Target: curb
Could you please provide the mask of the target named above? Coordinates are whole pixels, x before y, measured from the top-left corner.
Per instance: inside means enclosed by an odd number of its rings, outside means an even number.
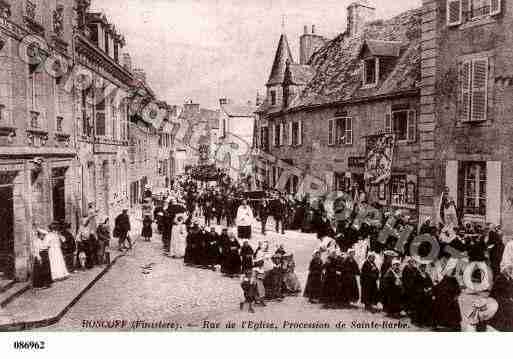
[[[86,287],[79,292],[71,302],[67,305],[55,316],[41,320],[35,321],[24,322],[16,323],[5,325],[0,325],[0,332],[8,332],[27,331],[33,329],[46,327],[55,324],[61,320],[66,314],[82,297],[86,292],[90,289],[110,270],[119,259],[126,256],[126,253],[119,255],[112,260],[110,264],[105,267]],[[137,242],[136,240],[134,243],[134,247]]]

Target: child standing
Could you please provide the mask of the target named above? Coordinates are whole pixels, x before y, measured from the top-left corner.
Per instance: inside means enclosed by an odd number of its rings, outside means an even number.
[[[152,224],[153,222],[150,216],[148,215],[146,215],[143,220],[143,225],[141,233],[141,236],[146,242],[150,242],[152,237]]]
[[[252,270],[247,270],[244,274],[242,278],[241,287],[243,291],[244,295],[244,300],[240,304],[240,310],[244,310],[244,304],[248,304],[250,313],[255,313],[253,306],[256,300],[258,295],[258,291],[257,286]]]

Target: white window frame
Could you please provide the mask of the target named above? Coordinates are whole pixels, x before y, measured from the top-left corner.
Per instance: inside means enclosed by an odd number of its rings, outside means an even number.
[[[462,23],[463,15],[463,5],[461,0],[447,0],[446,12],[447,20],[447,25],[450,26],[457,26],[461,24]],[[457,20],[453,21],[451,21],[450,16],[451,14],[450,9],[450,5],[454,3],[458,3],[459,5],[459,16]]]
[[[487,163],[484,161],[471,161],[467,162],[462,162],[463,170],[463,215],[474,215],[486,217],[486,213],[487,193],[483,196],[481,195],[480,186],[480,182],[484,181],[485,192],[486,191],[488,182]],[[478,173],[479,174],[474,181],[474,192],[470,197],[468,194],[467,187],[471,181],[467,176],[469,168],[472,164],[480,165]],[[466,212],[466,209],[469,208],[466,204],[469,198],[474,199],[474,206],[475,212],[471,213]],[[479,213],[479,202],[484,199],[484,213]]]
[[[332,129],[331,134],[331,139],[330,136],[330,128],[328,135],[329,139],[328,140],[330,146],[337,146],[341,145],[348,146],[353,145],[353,118],[349,116],[343,116],[341,117],[337,117],[329,120],[329,125]],[[339,133],[339,123],[343,121],[343,133]],[[341,141],[341,138],[344,138],[344,141]]]
[[[302,145],[302,122],[301,120],[291,121],[291,146],[296,147],[298,147]],[[297,132],[296,141],[294,141],[294,131],[293,127],[296,123],[297,125]]]
[[[390,110],[385,116],[385,133],[392,133],[396,134],[394,127],[394,114],[402,112],[406,112],[406,131],[405,138],[397,139],[398,142],[410,142],[408,143],[416,142],[417,132],[416,125],[417,127],[417,114],[416,110],[412,109],[402,109],[400,110]],[[413,120],[413,124],[411,123]]]
[[[477,15],[474,16],[473,11],[473,3],[472,5],[473,0],[468,0],[468,10],[471,15],[471,20],[475,20],[497,15],[501,13],[502,5],[502,0],[488,0],[489,12],[490,13]],[[497,9],[493,11],[492,9],[493,3],[495,1],[497,2]]]
[[[380,75],[379,72],[380,65],[380,61],[379,57],[370,57],[362,60],[362,73],[363,87],[365,88],[369,88],[376,87],[379,82]],[[375,61],[374,62],[375,70],[375,78],[373,83],[367,81],[367,62],[371,60]]]
[[[334,146],[335,144],[336,130],[335,123],[335,119],[329,119],[328,122],[328,145],[330,146]]]
[[[281,137],[281,133],[279,132],[281,129],[281,125],[280,123],[276,123],[273,125],[274,129],[274,134],[273,139],[274,141],[273,146],[276,147],[280,147]]]

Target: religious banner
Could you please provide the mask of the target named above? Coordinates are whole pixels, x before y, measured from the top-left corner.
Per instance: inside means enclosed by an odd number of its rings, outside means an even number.
[[[365,173],[364,177],[365,181],[373,185],[388,181],[391,176],[393,154],[395,143],[395,134],[381,134],[379,135],[369,136],[367,139],[367,152],[365,166]]]

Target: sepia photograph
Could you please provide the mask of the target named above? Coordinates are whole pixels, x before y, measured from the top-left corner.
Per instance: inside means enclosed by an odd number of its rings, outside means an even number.
[[[53,333],[227,333],[342,333],[513,332],[513,164],[513,0],[0,0],[0,333],[37,336]],[[45,350],[49,342],[19,339],[9,344],[16,351]]]

